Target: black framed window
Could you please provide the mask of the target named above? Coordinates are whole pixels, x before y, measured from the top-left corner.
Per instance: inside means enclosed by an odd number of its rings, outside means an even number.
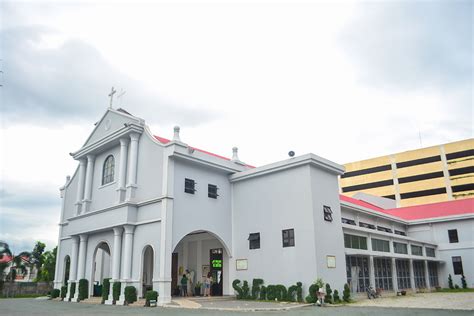
[[[393,233],[392,229],[385,227],[381,226],[377,226],[377,230],[380,231],[391,233]]]
[[[196,183],[193,179],[191,179],[185,178],[185,184],[184,191],[185,193],[194,194],[196,191],[195,187]]]
[[[395,242],[393,242],[394,252],[400,254],[408,254],[407,244]]]
[[[372,246],[372,250],[375,251],[386,252],[390,252],[390,250],[389,241],[385,240],[371,238]]]
[[[421,246],[411,245],[411,254],[414,255],[419,256],[423,256],[422,248]]]
[[[324,205],[323,208],[324,216],[324,220],[327,221],[332,222],[333,218],[332,217],[332,213],[333,213],[331,209],[331,207]]]
[[[452,257],[452,258],[454,274],[457,275],[462,275],[463,273],[462,259],[461,256],[456,256]]]
[[[344,242],[345,248],[359,249],[366,250],[367,250],[367,239],[366,237],[353,235],[348,234],[344,234]]]
[[[453,230],[448,230],[449,242],[452,243],[457,243],[459,242],[457,229],[451,229]]]
[[[248,238],[249,242],[249,249],[260,249],[260,233],[250,233]]]
[[[103,169],[102,181],[102,185],[104,185],[110,183],[114,181],[114,174],[115,162],[114,157],[113,155],[109,155],[104,162]]]
[[[398,235],[405,236],[406,236],[406,233],[404,231],[394,230],[394,233]]]
[[[436,249],[427,247],[425,248],[426,256],[431,257],[435,257],[435,250]]]
[[[294,229],[285,229],[287,230],[282,230],[282,237],[283,247],[291,247],[295,246],[295,242]]]
[[[341,218],[341,220],[343,224],[356,225],[356,222],[354,220],[345,218]]]
[[[217,192],[218,188],[217,186],[212,184],[208,184],[208,197],[211,198],[217,199],[218,195],[219,196]]]
[[[375,225],[362,222],[359,222],[359,226],[364,228],[375,229],[376,229]]]

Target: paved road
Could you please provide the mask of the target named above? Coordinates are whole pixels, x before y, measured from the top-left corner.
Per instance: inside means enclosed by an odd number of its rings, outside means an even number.
[[[15,315],[21,316],[28,315],[70,315],[75,316],[124,315],[131,315],[135,316],[144,315],[153,315],[176,316],[180,315],[201,316],[240,316],[248,313],[240,312],[217,311],[201,310],[191,310],[171,308],[151,308],[97,305],[86,304],[66,303],[55,301],[44,301],[32,299],[0,299],[0,315],[4,316]],[[367,315],[400,316],[424,315],[435,316],[444,316],[467,315],[472,316],[472,311],[464,311],[421,309],[366,307],[332,307],[320,308],[311,306],[295,310],[270,312],[253,312],[259,316],[269,315],[276,316],[309,316],[320,315],[343,316],[348,315],[352,316]]]

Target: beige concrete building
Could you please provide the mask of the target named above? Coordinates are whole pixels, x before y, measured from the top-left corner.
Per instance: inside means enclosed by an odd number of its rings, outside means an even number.
[[[398,207],[408,206],[474,197],[474,138],[460,141],[424,148],[345,164],[346,172],[340,179],[341,193],[351,197],[357,193],[362,192],[395,200]]]

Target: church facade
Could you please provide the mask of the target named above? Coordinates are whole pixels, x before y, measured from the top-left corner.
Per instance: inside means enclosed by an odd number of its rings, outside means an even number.
[[[153,135],[143,121],[121,109],[108,109],[82,147],[70,156],[79,162],[77,169],[61,189],[62,205],[60,223],[55,288],[68,285],[68,293],[76,293],[70,301],[77,301],[79,291],[70,289],[81,279],[89,280],[89,294],[94,295],[94,285],[102,284],[104,278],[111,278],[111,283],[120,282],[122,291],[118,303],[124,303],[124,286],[135,286],[140,297],[152,289],[158,291],[160,304],[169,303],[185,270],[194,271],[194,284],[210,273],[213,278],[212,295],[233,295],[232,281],[260,278],[267,284],[281,284],[289,286],[302,281],[304,293],[317,277],[331,284],[332,288],[342,290],[345,283],[350,282],[354,292],[363,291],[368,284],[389,290],[441,286],[450,271],[450,263],[443,257],[439,242],[429,230],[413,228],[426,223],[410,221],[371,204],[339,196],[338,177],[345,171],[342,166],[315,155],[309,154],[259,167],[250,166],[239,160],[237,148],[233,148],[231,160],[191,146],[181,141],[177,126],[171,140]],[[474,222],[472,208],[460,217],[460,234],[468,239],[468,249],[463,256],[466,277],[472,282],[474,261],[473,236],[469,229]],[[437,225],[451,220],[449,214],[436,220]],[[113,303],[111,293],[106,303]]]

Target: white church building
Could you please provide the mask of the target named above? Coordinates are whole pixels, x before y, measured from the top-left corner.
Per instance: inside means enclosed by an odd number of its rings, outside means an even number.
[[[233,295],[232,281],[260,278],[267,284],[282,284],[288,287],[302,281],[304,294],[317,277],[341,292],[345,283],[350,283],[353,292],[364,292],[367,285],[391,291],[446,286],[448,273],[458,285],[463,273],[470,286],[474,286],[474,222],[473,199],[434,204],[419,212],[418,218],[411,215],[415,210],[385,208],[375,201],[370,202],[339,196],[338,178],[344,171],[342,166],[313,154],[309,154],[258,167],[248,165],[239,160],[236,147],[230,159],[193,147],[180,140],[179,128],[175,128],[172,140],[153,135],[143,120],[121,109],[108,109],[81,148],[70,155],[78,162],[78,168],[61,189],[62,205],[60,221],[55,287],[76,285],[81,278],[89,281],[89,294],[93,295],[93,284],[102,284],[103,278],[111,278],[111,282],[121,282],[122,294],[118,303],[124,303],[124,286],[135,286],[140,297],[150,288],[159,292],[159,304],[168,304],[186,268],[195,272],[195,283],[209,272],[213,275],[212,295]]]

